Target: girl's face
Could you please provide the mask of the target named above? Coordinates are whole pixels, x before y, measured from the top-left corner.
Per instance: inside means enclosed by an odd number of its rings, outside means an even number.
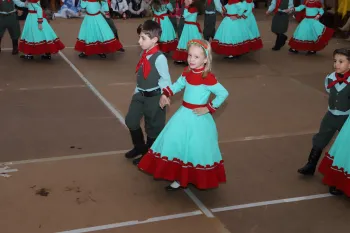
[[[191,45],[188,52],[188,58],[187,60],[190,68],[192,69],[196,69],[204,67],[205,63],[207,63],[207,59],[202,48],[198,46],[194,45]]]
[[[346,56],[340,54],[336,54],[334,57],[334,69],[336,73],[344,74],[350,70],[350,62],[347,58]]]
[[[185,5],[187,6],[193,3],[193,0],[185,0]]]

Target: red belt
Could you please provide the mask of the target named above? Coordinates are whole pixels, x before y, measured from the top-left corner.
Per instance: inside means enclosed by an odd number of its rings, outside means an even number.
[[[239,18],[241,17],[237,14],[227,14],[226,12],[225,16],[230,17],[234,17],[234,16],[238,18]]]
[[[197,22],[192,22],[186,21],[183,23],[187,24],[196,25],[200,33],[202,33],[200,26],[201,25]]]
[[[157,23],[160,24],[160,20],[164,20],[164,17],[169,16],[169,14],[164,14],[158,15],[154,14],[153,16],[156,20]]]
[[[206,107],[208,105],[206,104],[200,105],[188,103],[184,101],[183,100],[182,106],[183,106],[189,109],[194,109],[202,107]]]
[[[32,10],[28,10],[28,13],[36,14],[37,12],[38,11]]]
[[[90,16],[95,16],[100,14],[102,12],[99,12],[92,14],[88,12],[85,13]]]

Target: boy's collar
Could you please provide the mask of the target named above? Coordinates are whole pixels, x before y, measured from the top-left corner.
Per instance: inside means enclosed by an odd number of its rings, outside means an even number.
[[[144,51],[148,52],[149,51],[158,45],[158,43],[155,44],[151,47],[148,49]]]

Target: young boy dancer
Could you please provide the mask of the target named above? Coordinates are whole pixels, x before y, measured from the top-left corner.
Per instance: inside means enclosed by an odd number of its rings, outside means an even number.
[[[158,42],[161,35],[161,27],[156,21],[148,20],[138,27],[139,38],[139,44],[143,51],[141,58],[136,67],[136,73],[137,85],[127,114],[125,120],[126,125],[129,128],[134,148],[125,154],[126,158],[134,158],[140,155],[144,155],[152,145],[155,140],[165,126],[166,116],[166,110],[159,107],[159,101],[162,93],[162,89],[171,84],[171,80],[167,60],[164,54],[159,49]],[[145,144],[143,131],[140,126],[141,117],[144,117],[147,140]],[[136,166],[142,158],[136,158],[133,162]]]
[[[17,12],[15,8],[15,4],[19,7],[25,7],[26,3],[19,1],[21,0],[5,0],[7,1],[0,0],[0,53],[1,51],[1,41],[6,29],[8,30],[12,40],[13,47],[12,54],[14,55],[18,54],[18,40],[21,35],[19,22],[17,18]]]

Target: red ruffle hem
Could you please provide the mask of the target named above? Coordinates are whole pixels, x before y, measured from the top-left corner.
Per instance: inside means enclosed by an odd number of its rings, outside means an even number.
[[[143,157],[138,166],[142,170],[147,173],[152,174],[155,179],[162,179],[171,181],[175,181],[179,182],[182,187],[187,187],[189,183],[193,184],[199,189],[209,189],[218,187],[220,183],[226,182],[226,178],[224,164],[223,160],[218,163],[214,163],[213,165],[208,165],[204,166],[198,165],[194,167],[191,163],[184,164],[182,160],[176,159],[169,161],[167,157],[162,156],[158,153],[155,152],[150,149],[147,154]]]
[[[28,42],[24,40],[20,40],[18,48],[21,53],[28,55],[42,55],[46,53],[55,54],[64,49],[65,45],[61,42],[59,38],[57,38],[53,41],[49,41],[33,42]]]
[[[350,174],[346,173],[343,168],[339,168],[335,166],[331,165],[333,164],[333,158],[330,154],[326,153],[326,155],[321,162],[318,171],[324,175],[324,177],[322,181],[323,183],[329,186],[334,186],[338,189],[344,192],[344,194],[345,194],[350,197]]]
[[[186,62],[188,58],[188,55],[187,50],[177,49],[176,49],[172,57],[173,60],[178,61],[184,61]]]
[[[162,52],[166,53],[176,50],[178,43],[177,39],[174,39],[176,40],[165,42],[159,42],[159,47]],[[187,56],[186,59],[187,61]]]
[[[97,42],[86,44],[85,41],[81,40],[78,39],[75,45],[75,50],[80,52],[84,52],[87,55],[102,54],[113,53],[119,50],[123,47],[119,40],[115,38],[111,39],[112,40],[101,42]]]
[[[289,42],[289,46],[293,49],[297,50],[298,51],[319,51],[323,49],[327,46],[330,39],[332,38],[334,31],[333,29],[326,27],[325,28],[323,32],[316,41],[306,41],[296,40],[295,38],[291,38],[291,39]]]
[[[262,48],[262,42],[260,38],[256,38],[258,39],[250,40],[237,44],[225,44],[221,43],[217,40],[212,40],[211,45],[212,49],[215,53],[227,56],[236,56],[248,53],[252,50],[257,50]]]

